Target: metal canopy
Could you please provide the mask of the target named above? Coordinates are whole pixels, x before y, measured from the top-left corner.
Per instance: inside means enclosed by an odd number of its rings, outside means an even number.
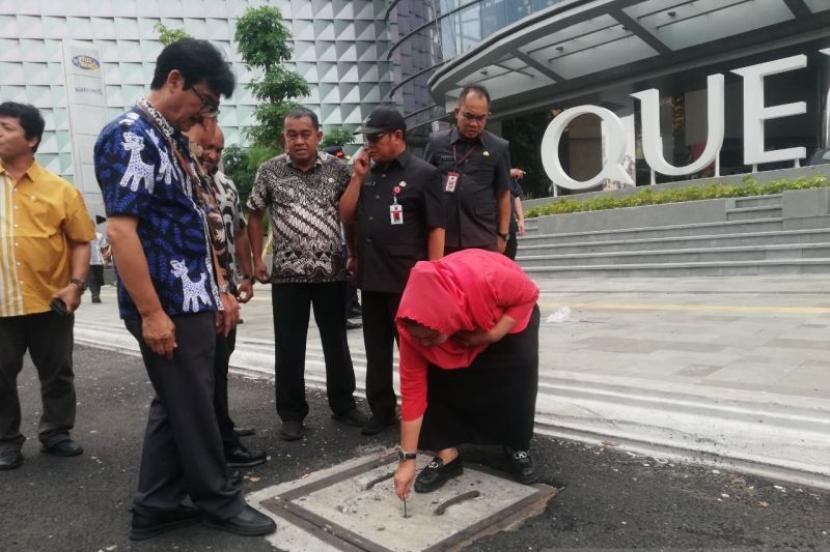
[[[445,105],[454,100],[462,84],[479,83],[488,87],[497,109],[527,104],[529,100],[544,98],[552,100],[563,94],[617,79],[646,74],[697,60],[717,57],[751,47],[770,47],[773,41],[797,38],[814,39],[822,35],[830,36],[830,1],[824,0],[569,0],[565,0],[549,8],[503,29],[475,48],[441,66],[429,79],[431,93],[439,105]]]

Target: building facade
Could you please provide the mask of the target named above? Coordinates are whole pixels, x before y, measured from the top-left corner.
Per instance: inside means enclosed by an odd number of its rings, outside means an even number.
[[[389,0],[390,54],[395,74],[391,96],[406,108],[412,127],[430,129],[449,114],[463,85],[477,83],[487,86],[493,97],[492,129],[511,140],[513,163],[528,170],[528,186],[536,196],[550,194],[552,181],[565,192],[575,189],[566,177],[557,179],[554,160],[571,179],[584,184],[619,160],[608,157],[619,153],[632,184],[640,185],[683,178],[752,172],[804,163],[819,147],[827,145],[830,74],[830,1],[814,0]],[[558,130],[558,140],[547,140],[548,151],[541,151],[543,140],[558,116],[569,117],[579,106],[595,106],[613,114],[614,118],[592,114],[575,118]],[[710,158],[707,143],[718,142],[717,121],[709,120],[709,107],[721,103],[723,128],[716,154]],[[699,169],[678,176],[656,160],[659,153],[669,165]],[[760,136],[762,151],[790,151],[790,155],[751,155],[746,152],[760,147],[752,141]],[[618,119],[625,147],[608,143]],[[608,176],[589,189],[627,184]],[[644,130],[644,115],[656,114],[658,131],[649,126]],[[759,81],[754,74],[763,64],[765,73]],[[722,92],[716,76],[723,75]]]
[[[41,109],[46,121],[46,131],[37,157],[44,166],[78,185],[89,198],[94,211],[100,212],[96,196],[98,187],[78,165],[75,148],[90,149],[89,140],[78,140],[73,132],[64,53],[68,42],[91,46],[97,51],[104,83],[104,96],[107,118],[113,117],[133,104],[150,86],[156,59],[162,47],[155,26],[159,22],[170,28],[182,29],[196,38],[207,39],[220,48],[231,62],[239,84],[233,98],[223,101],[220,122],[225,132],[227,145],[245,143],[244,129],[252,123],[252,113],[256,103],[246,85],[255,76],[243,64],[234,43],[235,20],[249,7],[266,4],[279,8],[293,35],[293,59],[286,67],[299,73],[310,85],[309,97],[298,100],[317,112],[325,130],[345,125],[356,127],[381,100],[389,95],[388,42],[384,17],[387,6],[384,0],[280,0],[267,2],[242,0],[115,0],[36,1],[0,0],[0,100],[30,103]]]

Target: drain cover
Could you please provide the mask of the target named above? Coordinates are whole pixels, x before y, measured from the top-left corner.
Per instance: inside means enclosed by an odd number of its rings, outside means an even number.
[[[403,503],[394,495],[392,477],[397,466],[396,454],[386,451],[380,454],[359,458],[307,476],[300,480],[262,490],[248,498],[268,513],[279,518],[279,530],[271,540],[279,548],[290,552],[332,550],[375,552],[432,551],[458,549],[483,536],[513,527],[529,517],[541,513],[547,503],[556,493],[555,489],[545,485],[525,486],[507,479],[484,467],[466,465],[463,476],[452,480],[439,490],[428,494],[412,493],[407,503],[407,518],[403,514]],[[418,461],[420,469],[429,461],[423,454]]]

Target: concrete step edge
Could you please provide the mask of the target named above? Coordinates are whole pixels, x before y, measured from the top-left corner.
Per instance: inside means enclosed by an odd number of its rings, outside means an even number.
[[[769,211],[778,211],[782,210],[782,206],[766,205],[768,206],[762,206],[740,207],[730,208],[726,209],[727,214],[742,213],[756,212]]]
[[[540,377],[539,385],[540,394],[570,399],[577,397],[622,405],[637,406],[654,410],[680,411],[712,417],[721,417],[734,420],[739,419],[749,422],[762,420],[768,427],[777,427],[789,429],[805,429],[830,434],[830,401],[827,401],[826,408],[806,409],[793,404],[798,397],[789,398],[792,404],[786,405],[720,399],[702,395],[691,395],[675,392],[660,394],[644,392],[641,388],[628,387],[587,385],[578,381],[563,380],[553,383]]]
[[[664,231],[694,229],[701,229],[717,227],[729,227],[783,222],[783,218],[779,217],[771,217],[748,220],[726,221],[721,221],[702,223],[660,226],[614,229],[579,232],[561,233],[543,234],[520,238],[523,241],[533,241],[542,239],[559,238],[557,239],[585,236],[616,235],[650,231]]]
[[[578,424],[565,425],[554,420],[537,419],[535,429],[537,433],[552,437],[587,443],[594,445],[630,452],[644,458],[693,463],[714,468],[727,469],[788,484],[800,485],[830,490],[830,474],[818,472],[814,469],[778,465],[774,462],[762,461],[757,458],[747,458],[743,455],[720,452],[716,453],[702,450],[692,444],[666,440],[659,440],[647,435],[627,435],[613,434],[600,428],[582,426]]]
[[[640,244],[666,243],[674,241],[694,241],[717,240],[748,239],[746,238],[759,239],[774,237],[796,237],[826,234],[830,237],[830,227],[826,228],[799,230],[788,230],[726,234],[711,234],[687,236],[672,236],[656,238],[639,238],[623,240],[610,240],[579,242],[575,242],[563,244],[559,243],[532,245],[521,244],[520,251],[563,248],[608,246]]]
[[[547,260],[593,258],[597,257],[610,258],[637,256],[655,257],[663,255],[704,253],[717,254],[776,251],[799,250],[805,250],[830,248],[830,242],[820,242],[818,243],[801,243],[745,246],[684,248],[674,249],[648,250],[633,250],[617,252],[603,252],[530,256],[523,256],[515,258],[517,262]]]
[[[805,259],[783,259],[740,261],[718,261],[696,262],[662,263],[636,263],[612,265],[583,265],[561,266],[523,267],[524,271],[529,273],[540,272],[593,271],[621,271],[643,269],[712,268],[767,266],[782,266],[827,265],[830,269],[830,258],[807,258]]]

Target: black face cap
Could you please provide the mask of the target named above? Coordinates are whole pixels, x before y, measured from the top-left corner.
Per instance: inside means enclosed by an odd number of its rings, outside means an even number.
[[[400,112],[393,108],[387,107],[376,107],[365,120],[362,126],[356,131],[366,136],[399,130],[406,130],[406,123]]]

